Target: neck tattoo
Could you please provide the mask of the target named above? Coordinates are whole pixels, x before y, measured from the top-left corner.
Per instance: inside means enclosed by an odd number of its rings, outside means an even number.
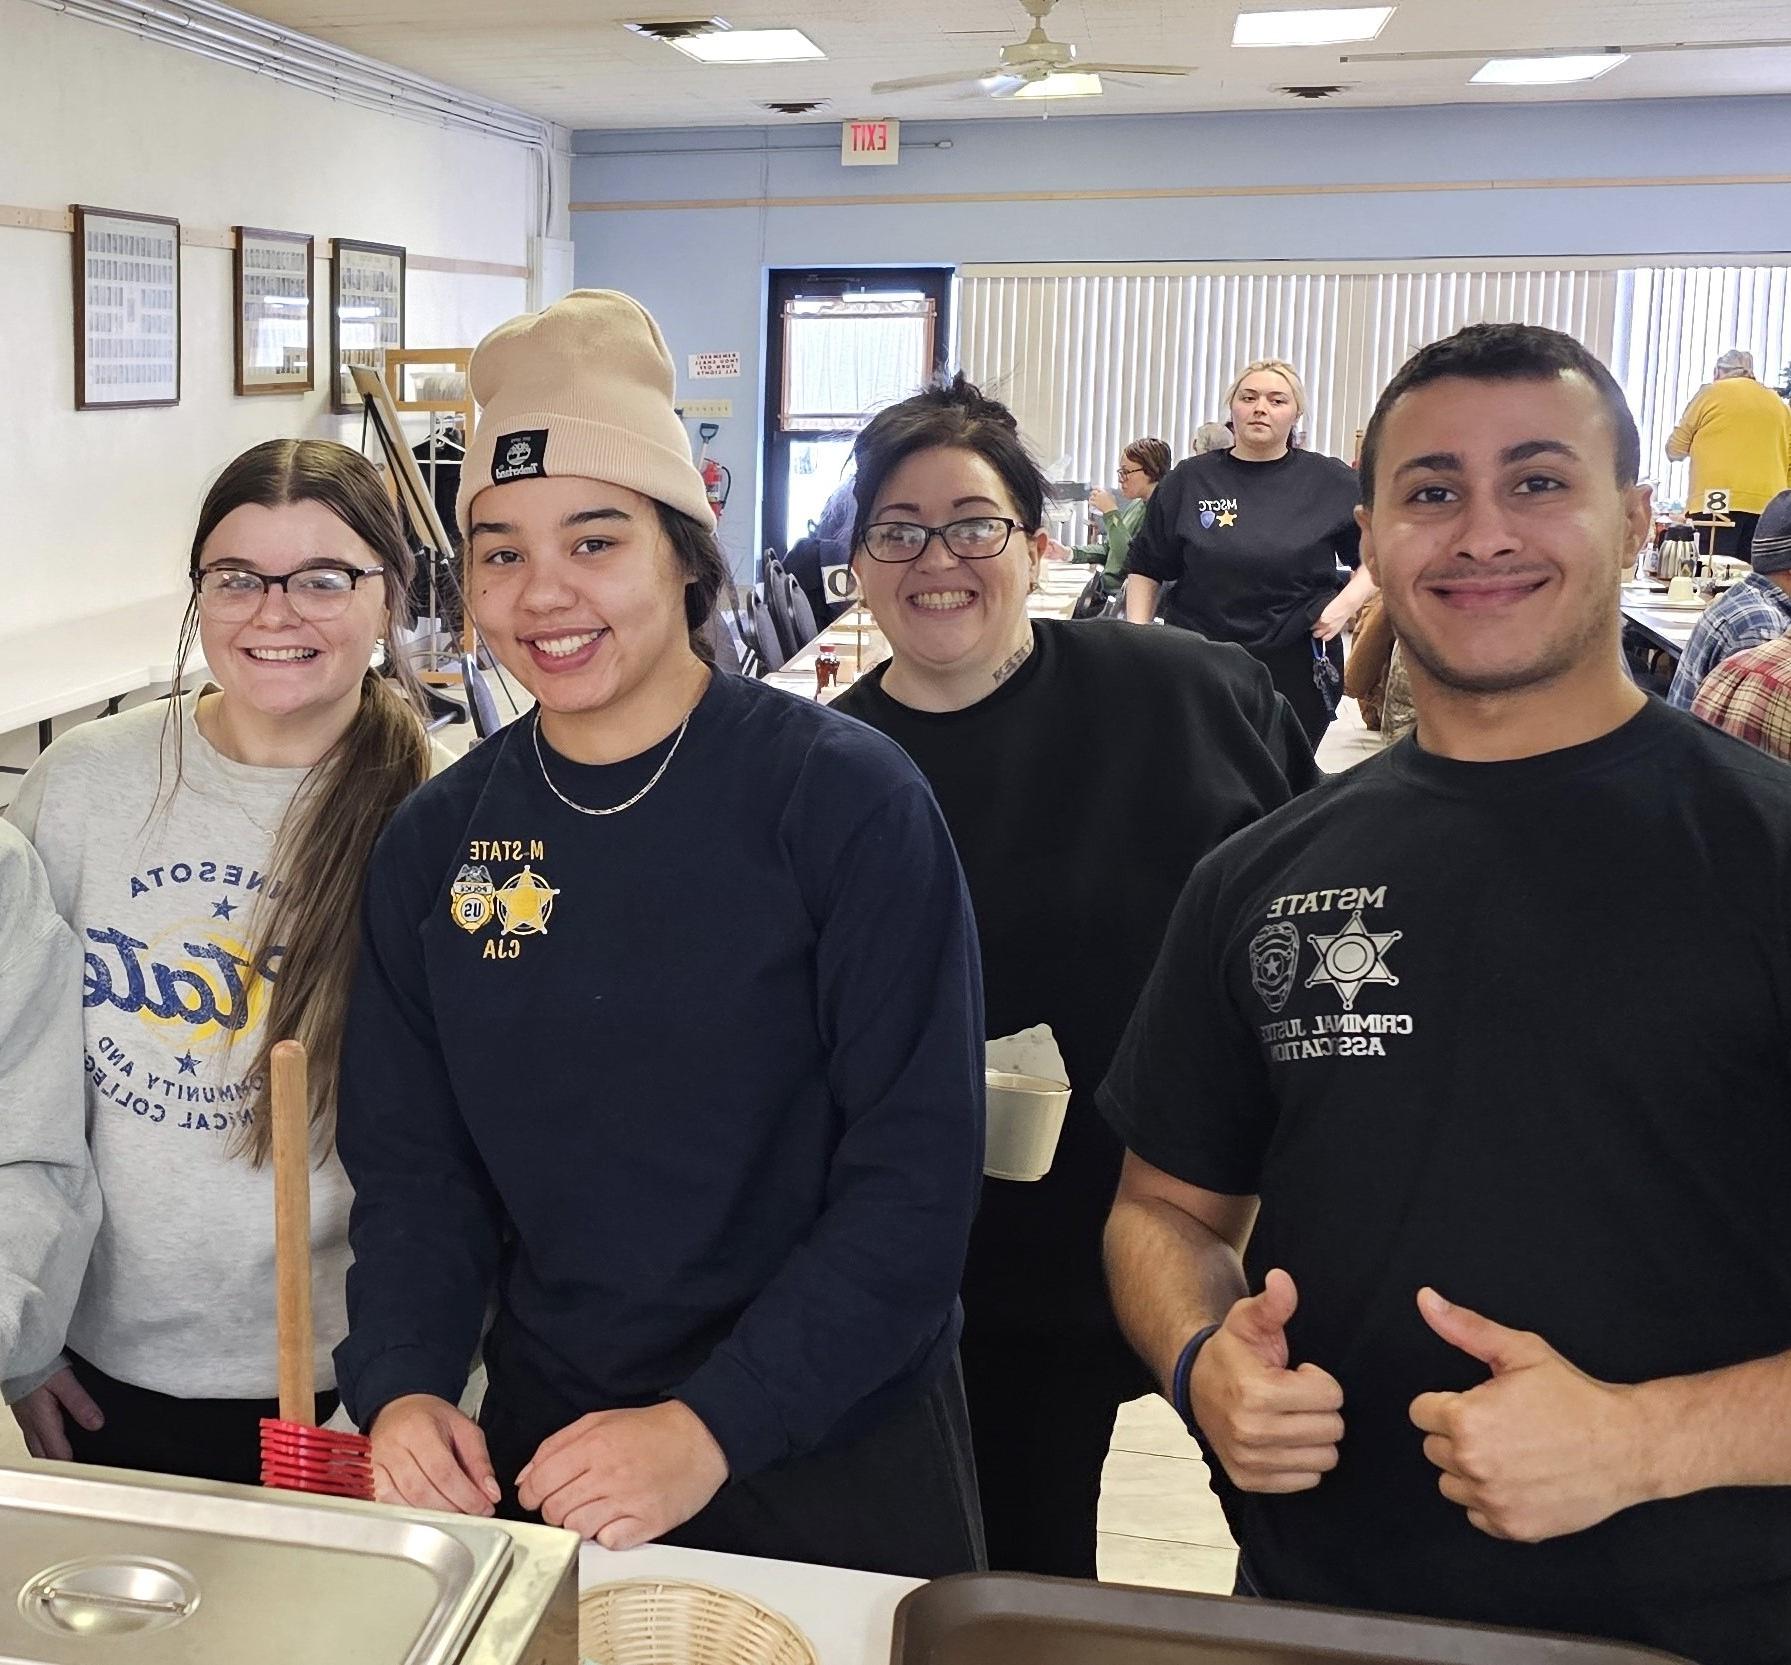
[[[1033,637],[1029,628],[1025,639],[1019,648],[993,672],[993,681],[999,686],[1009,679],[1025,661],[1033,649]]]

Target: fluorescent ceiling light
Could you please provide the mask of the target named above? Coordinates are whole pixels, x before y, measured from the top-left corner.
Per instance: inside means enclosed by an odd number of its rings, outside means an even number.
[[[1553,85],[1588,81],[1599,77],[1626,61],[1628,53],[1602,53],[1601,54],[1503,58],[1489,60],[1471,78],[1472,83],[1508,85]]]
[[[1392,5],[1335,9],[1240,12],[1236,20],[1232,44],[1237,47],[1323,46],[1373,40],[1379,35],[1396,8]]]
[[[1091,97],[1104,95],[1099,74],[1086,72],[1056,72],[1014,91],[1013,97],[1017,99],[1041,99]]]
[[[683,36],[668,42],[680,51],[701,62],[726,64],[782,62],[825,59],[825,53],[798,29],[728,29]]]

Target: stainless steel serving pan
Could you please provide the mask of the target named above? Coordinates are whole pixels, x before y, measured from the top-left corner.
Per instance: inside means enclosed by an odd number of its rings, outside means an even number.
[[[100,1469],[43,1464],[0,1470],[0,1665],[463,1665],[473,1657],[472,1642],[513,1561],[538,1560],[539,1544],[526,1554],[509,1528],[490,1522]],[[537,1613],[563,1580],[571,1547],[545,1577],[519,1580]],[[527,1613],[509,1616],[524,1635],[533,1619]]]

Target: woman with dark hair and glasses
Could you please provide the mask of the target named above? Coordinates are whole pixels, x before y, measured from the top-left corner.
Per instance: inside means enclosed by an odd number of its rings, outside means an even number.
[[[372,1437],[377,1495],[423,1507],[543,1518],[617,1549],[650,1540],[925,1577],[976,1568],[982,1552],[956,1353],[958,1287],[978,1183],[983,1075],[975,929],[948,833],[922,777],[893,744],[825,708],[707,664],[704,631],[724,574],[708,502],[673,400],[673,362],[653,319],[625,294],[582,290],[488,335],[471,358],[470,384],[481,408],[457,499],[469,608],[494,656],[535,695],[536,708],[418,794],[376,852],[367,888],[365,949],[344,1061],[341,1153],[355,1187],[348,1339],[338,1354],[345,1403]],[[486,1394],[477,1425],[456,1408],[489,1310]]]
[[[84,1014],[88,1135],[105,1213],[61,1358],[7,1389],[33,1455],[250,1483],[259,1478],[259,1418],[276,1413],[274,1214],[264,1089],[270,1045],[289,1036],[307,1043],[318,1167],[312,1177],[317,1413],[334,1411],[331,1351],[343,1335],[349,1187],[333,1150],[336,1066],[355,961],[361,880],[373,843],[402,799],[448,758],[426,740],[415,680],[371,673],[375,644],[404,625],[412,557],[378,472],[358,453],[334,442],[282,440],[259,444],[227,465],[204,500],[189,555],[192,595],[176,659],[200,641],[213,686],[73,729],[50,746],[26,776],[8,813],[40,853],[55,903],[86,951]]]
[[[965,1275],[963,1360],[992,1567],[1094,1577],[1098,1486],[1118,1404],[1151,1388],[1110,1314],[1099,1247],[1123,1152],[1091,1102],[1154,959],[1174,902],[1193,864],[1220,840],[1284,802],[1315,778],[1311,751],[1265,671],[1240,649],[1117,622],[1031,620],[1026,603],[1043,549],[1044,481],[1007,410],[959,377],[880,412],[856,442],[855,573],[892,656],[835,703],[900,742],[930,781],[964,862],[981,941],[988,1038],[1049,1025],[1074,1092],[1054,1166],[1040,1183],[986,1180]]]
[[[1053,558],[1102,565],[1102,594],[1115,596],[1123,587],[1127,571],[1130,542],[1141,524],[1150,497],[1173,464],[1168,444],[1159,438],[1145,437],[1133,441],[1123,452],[1117,472],[1119,497],[1103,487],[1095,487],[1089,494],[1090,509],[1099,519],[1105,541],[1067,548],[1054,542],[1047,546],[1047,554]]]

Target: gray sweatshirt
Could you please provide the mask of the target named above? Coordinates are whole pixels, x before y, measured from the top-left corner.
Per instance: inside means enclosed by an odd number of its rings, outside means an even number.
[[[120,1380],[180,1397],[265,1398],[277,1393],[272,1166],[256,1169],[236,1148],[251,1090],[244,1077],[256,1053],[266,998],[244,993],[254,903],[279,882],[267,869],[275,835],[307,770],[242,766],[213,749],[193,720],[197,694],[181,702],[185,744],[181,785],[157,803],[159,765],[175,780],[171,741],[162,759],[165,703],[82,724],[57,740],[32,767],[8,813],[41,855],[55,905],[87,953],[83,1019],[88,1133],[106,1208],[66,1342],[69,1349]],[[349,1186],[334,1153],[311,1175],[316,1387],[333,1385],[331,1350],[344,1337]]]
[[[0,1375],[13,1399],[30,1389],[57,1357],[75,1305],[100,1216],[100,1199],[86,1142],[80,1070],[80,954],[64,921],[56,912],[41,864],[22,835],[0,821]]]

